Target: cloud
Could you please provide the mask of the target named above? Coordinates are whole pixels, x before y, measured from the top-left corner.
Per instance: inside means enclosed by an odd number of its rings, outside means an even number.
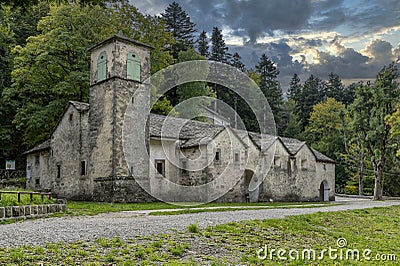
[[[368,63],[382,66],[387,64],[396,59],[394,53],[393,55],[392,46],[389,42],[382,40],[377,39],[373,41],[365,48],[363,52],[371,57],[370,62]]]

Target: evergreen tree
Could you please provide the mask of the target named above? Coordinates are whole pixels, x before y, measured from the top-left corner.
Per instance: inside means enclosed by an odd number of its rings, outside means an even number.
[[[223,38],[222,31],[217,28],[219,27],[214,27],[212,33],[211,41],[212,45],[210,59],[218,62],[228,63],[228,47],[227,47]]]
[[[313,106],[320,102],[324,100],[324,85],[323,81],[319,78],[312,75],[305,81],[303,85],[303,89],[301,95],[296,103],[298,107],[299,115],[302,122],[303,128],[308,124],[308,120],[310,116]]]
[[[206,58],[210,57],[209,56],[209,47],[208,43],[207,36],[206,32],[203,30],[200,34],[198,39],[197,42],[197,49],[200,55],[204,56]]]
[[[329,75],[329,79],[328,80],[324,85],[325,96],[328,98],[334,98],[334,99],[343,103],[344,95],[344,86],[341,81],[340,77],[336,74],[331,72]]]
[[[279,83],[277,79],[279,72],[276,67],[273,61],[271,61],[264,53],[260,59],[259,63],[256,67],[256,71],[259,75],[259,86],[261,90],[267,99],[272,111],[274,115],[279,117],[280,108],[282,104],[283,100],[281,88]]]
[[[162,18],[165,22],[165,26],[167,31],[172,33],[176,43],[172,45],[171,50],[172,55],[176,60],[180,51],[184,51],[188,49],[194,49],[194,33],[196,32],[195,28],[196,24],[192,22],[188,15],[177,2],[173,2],[166,8],[165,12],[161,14]]]
[[[297,104],[300,100],[302,92],[302,86],[300,83],[300,79],[296,73],[295,73],[292,78],[291,80],[289,89],[287,93],[288,99],[291,99]]]
[[[241,56],[236,52],[235,52],[232,57],[231,63],[230,64],[234,67],[238,69],[243,72],[246,71],[245,65],[241,62]]]

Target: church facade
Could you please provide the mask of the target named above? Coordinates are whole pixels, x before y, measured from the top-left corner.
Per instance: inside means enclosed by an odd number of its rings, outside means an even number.
[[[181,126],[162,129],[167,117],[153,114],[146,116],[150,103],[150,88],[144,81],[150,77],[150,46],[124,37],[116,35],[91,48],[90,100],[88,104],[70,100],[49,140],[26,152],[27,158],[27,188],[49,190],[59,197],[70,199],[112,202],[147,202],[157,200],[159,194],[164,201],[179,202],[200,202],[217,201],[221,202],[296,201],[326,201],[334,199],[335,176],[335,162],[299,140],[246,132],[229,127],[222,123],[213,124],[177,118],[168,118],[170,123]],[[134,127],[146,131],[131,132],[134,136],[129,166],[124,152],[123,135],[124,117],[128,106],[132,106]],[[208,189],[198,189],[198,193],[186,192],[168,184],[176,184],[180,187],[204,187],[209,184]],[[145,144],[147,149],[134,148]],[[235,180],[230,180],[231,176],[236,176]],[[180,127],[179,133],[173,131]]]

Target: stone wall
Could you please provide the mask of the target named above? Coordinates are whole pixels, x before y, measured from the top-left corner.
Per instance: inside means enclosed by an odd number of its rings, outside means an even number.
[[[41,217],[47,214],[51,214],[59,212],[62,212],[66,210],[66,204],[48,204],[44,205],[38,205],[18,206],[14,206],[0,207],[0,221],[13,219],[28,218],[32,218]]]

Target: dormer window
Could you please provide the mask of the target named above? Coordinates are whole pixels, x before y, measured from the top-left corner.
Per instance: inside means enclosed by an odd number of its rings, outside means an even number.
[[[101,81],[105,79],[106,79],[107,75],[107,56],[106,52],[103,51],[99,56],[98,58],[97,67],[97,81]]]
[[[129,52],[127,58],[127,79],[135,80],[136,81],[140,82],[140,76],[141,70],[140,61],[140,57],[136,54],[133,52]]]

